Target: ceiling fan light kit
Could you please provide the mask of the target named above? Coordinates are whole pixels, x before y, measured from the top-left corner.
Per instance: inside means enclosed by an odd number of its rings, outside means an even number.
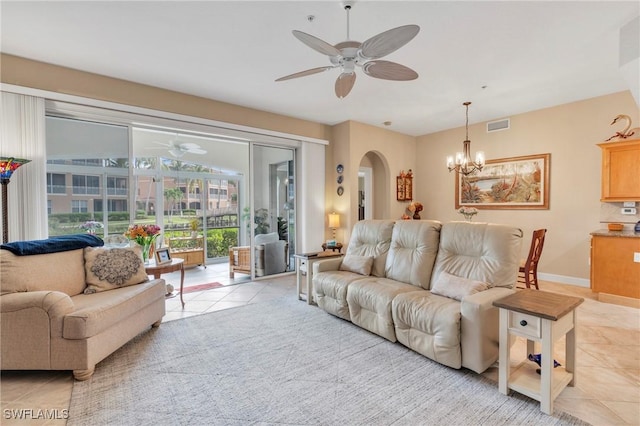
[[[391,53],[408,43],[419,33],[420,27],[416,25],[407,25],[391,29],[370,38],[362,43],[349,40],[349,13],[354,2],[350,1],[342,3],[347,15],[347,40],[334,45],[328,43],[316,37],[298,30],[292,30],[293,35],[304,44],[322,54],[328,56],[332,65],[314,68],[292,74],[276,79],[276,82],[302,77],[319,73],[335,68],[341,68],[341,73],[336,80],[335,87],[335,95],[341,99],[347,96],[353,87],[356,79],[356,66],[360,67],[366,75],[376,78],[395,81],[407,81],[417,79],[419,75],[413,70],[403,65],[388,61],[377,60]]]

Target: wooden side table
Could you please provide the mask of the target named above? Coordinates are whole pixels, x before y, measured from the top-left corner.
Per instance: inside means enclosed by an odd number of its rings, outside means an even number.
[[[302,277],[305,272],[306,274],[306,280],[307,304],[313,304],[313,287],[312,283],[313,275],[313,263],[320,260],[324,260],[329,258],[342,257],[341,253],[330,252],[326,252],[313,253],[295,254],[294,257],[296,260],[296,273],[297,295],[299,300],[302,300],[301,294],[302,284]]]
[[[572,386],[576,384],[575,344],[576,308],[583,302],[582,298],[568,296],[542,291],[524,289],[504,298],[494,301],[493,305],[500,308],[499,355],[499,392],[508,396],[509,388],[541,402],[541,412],[551,415],[553,411],[553,401],[566,386]],[[535,342],[542,342],[540,376],[536,373],[533,362],[524,361],[511,371],[510,362],[510,347],[509,340],[511,335],[527,338],[527,353],[534,353]],[[566,334],[566,366],[554,368],[554,342]]]
[[[179,271],[181,272],[180,287],[180,298],[183,309],[185,305],[183,298],[184,272],[184,259],[180,258],[172,258],[170,264],[169,262],[162,264],[157,264],[153,262],[145,266],[145,270],[148,275],[153,275],[155,279],[159,279],[163,273],[169,273]]]

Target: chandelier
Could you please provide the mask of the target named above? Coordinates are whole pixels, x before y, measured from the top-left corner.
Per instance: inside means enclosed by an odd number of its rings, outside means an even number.
[[[454,157],[450,156],[447,157],[447,167],[450,172],[455,170],[456,172],[466,176],[476,171],[481,171],[485,163],[485,159],[484,152],[480,151],[476,152],[475,161],[471,161],[470,146],[470,141],[468,135],[468,109],[471,102],[467,102],[462,103],[466,108],[466,122],[465,126],[466,132],[466,137],[463,143],[463,152],[456,152],[454,163]]]

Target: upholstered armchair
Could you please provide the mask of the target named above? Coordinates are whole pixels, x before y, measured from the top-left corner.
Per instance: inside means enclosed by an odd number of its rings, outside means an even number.
[[[288,257],[288,245],[286,241],[280,240],[278,234],[275,232],[268,234],[260,234],[255,236],[255,264],[256,276],[262,276],[275,274],[287,271]],[[238,247],[230,247],[229,252],[229,277],[234,278],[234,272],[250,274],[250,246],[240,246]]]

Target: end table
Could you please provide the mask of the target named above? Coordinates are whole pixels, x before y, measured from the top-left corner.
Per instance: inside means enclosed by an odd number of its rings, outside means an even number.
[[[170,263],[156,264],[155,262],[145,265],[145,270],[148,275],[153,275],[155,279],[159,279],[163,273],[167,273],[179,271],[181,272],[180,289],[180,298],[183,309],[185,305],[183,298],[184,270],[184,259],[180,258],[172,258]]]
[[[500,308],[499,355],[499,392],[508,396],[509,388],[540,402],[542,412],[551,416],[553,409],[553,401],[566,386],[576,386],[575,341],[576,309],[585,299],[536,290],[525,289],[493,302],[494,306]],[[527,353],[534,353],[535,342],[542,342],[540,374],[538,375],[530,362],[522,362],[512,372],[510,365],[510,335],[527,338]],[[554,368],[554,342],[566,334],[566,366]]]
[[[342,257],[342,253],[329,252],[325,252],[297,254],[293,255],[296,260],[296,279],[298,300],[302,300],[301,296],[302,282],[302,276],[306,269],[306,280],[307,304],[313,304],[313,286],[312,282],[313,276],[313,264],[317,261],[337,257]]]

